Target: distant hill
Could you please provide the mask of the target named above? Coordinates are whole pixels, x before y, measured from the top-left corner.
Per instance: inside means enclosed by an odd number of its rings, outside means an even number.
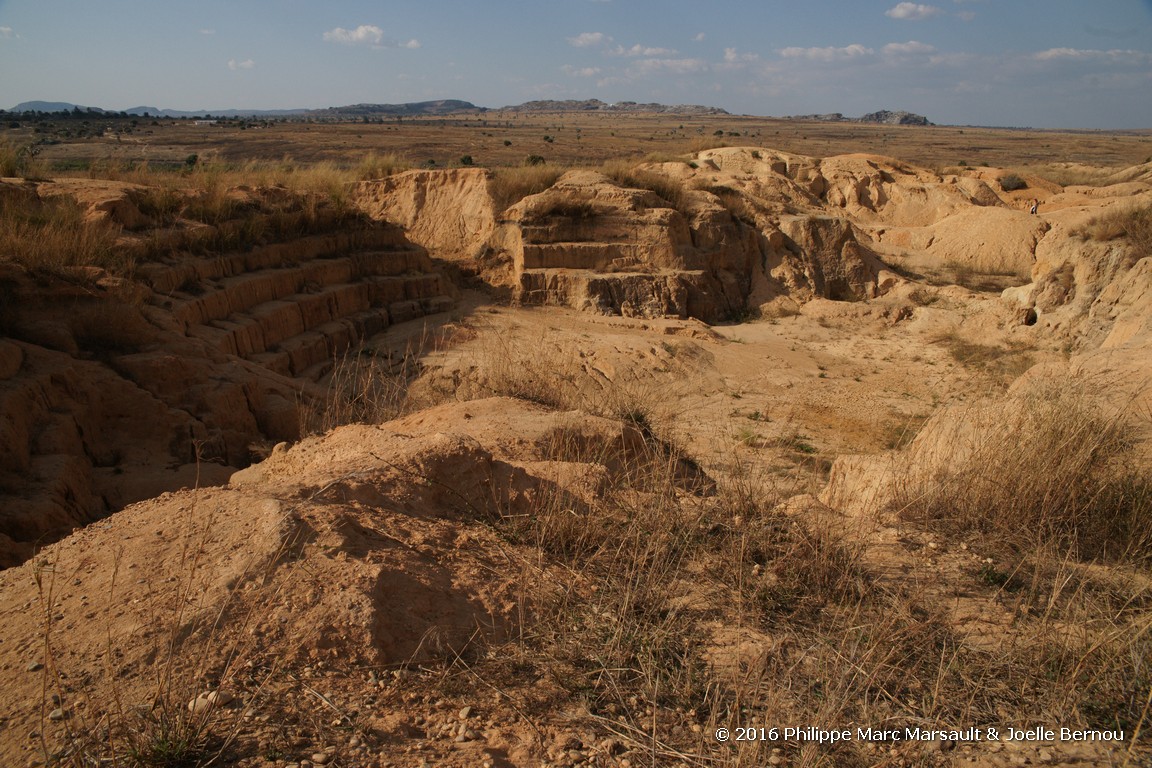
[[[461,113],[483,112],[487,110],[470,102],[452,99],[395,104],[360,104],[307,111],[309,117],[363,117],[434,116]]]
[[[223,118],[246,117],[304,117],[333,120],[367,118],[438,116],[492,111],[464,100],[444,99],[393,104],[385,103],[364,103],[318,109],[247,110],[243,109],[201,110],[175,110],[143,105],[121,111],[129,115],[171,118],[185,118],[210,115]],[[581,100],[537,100],[501,107],[498,111],[529,112],[589,112],[700,115],[726,115],[731,113],[721,108],[699,105],[671,105],[625,101],[609,103],[596,99]],[[900,125],[933,126],[926,117],[906,111],[879,110],[856,118],[845,117],[842,113],[831,113],[789,116],[785,119]],[[66,102],[28,101],[15,106],[9,112],[88,112],[100,114],[121,114],[117,111],[78,105]]]
[[[666,105],[658,103],[640,103],[629,101],[606,103],[597,99],[588,100],[534,100],[519,105],[502,107],[502,111],[546,112],[593,111],[639,113],[695,114],[707,114],[724,115],[729,113],[724,109],[699,105]]]
[[[164,109],[140,105],[123,111],[129,115],[172,118],[185,118],[209,115],[216,117],[288,117],[306,114],[307,110],[303,109],[271,110],[252,110],[236,109],[214,110],[199,110],[195,111]]]
[[[79,111],[86,113],[117,115],[121,113],[136,116],[146,116],[172,118],[182,118],[209,115],[220,117],[266,117],[303,115],[308,111],[303,109],[281,110],[251,110],[235,109],[213,110],[179,110],[165,109],[149,106],[139,106],[124,110],[110,110],[97,107],[90,107],[67,102],[27,101],[17,105],[8,111],[13,113],[32,112],[54,113]]]
[[[832,113],[790,116],[785,119],[828,122],[848,122],[895,125],[908,125],[929,126],[934,125],[926,118],[917,114],[905,111],[897,111],[881,110],[855,118],[849,118],[840,113]]]
[[[895,111],[881,110],[881,111],[870,113],[859,118],[857,122],[868,123],[875,123],[893,125],[919,125],[924,126],[933,125],[925,117],[912,113],[904,111]]]
[[[59,112],[79,110],[83,112],[92,112],[103,113],[105,110],[93,107],[88,107],[66,102],[32,101],[28,101],[19,104],[12,108],[11,112]]]

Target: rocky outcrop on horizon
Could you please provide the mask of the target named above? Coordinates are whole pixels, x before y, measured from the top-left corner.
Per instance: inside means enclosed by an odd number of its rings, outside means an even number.
[[[857,118],[846,117],[841,113],[830,113],[790,116],[786,119],[826,122],[846,122],[897,125],[934,126],[927,118],[917,114],[905,111],[897,111],[881,110],[876,112],[869,113]]]
[[[500,111],[543,112],[595,111],[600,112],[665,114],[700,115],[726,115],[731,113],[721,108],[699,105],[667,105],[659,103],[639,103],[631,101],[623,101],[607,103],[597,99],[585,100],[535,100],[516,105],[502,107]]]

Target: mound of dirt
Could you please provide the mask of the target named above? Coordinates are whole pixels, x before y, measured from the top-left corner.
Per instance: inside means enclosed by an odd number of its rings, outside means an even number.
[[[42,739],[49,752],[70,742],[67,734],[99,727],[154,696],[176,696],[179,707],[209,689],[252,700],[248,671],[255,667],[298,675],[330,663],[381,670],[474,652],[515,632],[533,601],[532,582],[551,577],[546,570],[526,580],[503,554],[509,545],[490,528],[493,520],[530,514],[543,498],[565,498],[575,513],[642,450],[645,438],[631,426],[577,412],[557,413],[513,399],[448,404],[389,424],[342,428],[291,447],[279,446],[267,460],[235,474],[225,488],[180,491],[139,503],[46,549],[31,562],[0,573],[0,665],[8,679],[0,707],[0,761],[15,765]],[[159,670],[174,688],[156,687]],[[395,713],[377,712],[372,717],[384,723]],[[64,716],[44,719],[56,707]],[[557,455],[558,438],[568,447]]]

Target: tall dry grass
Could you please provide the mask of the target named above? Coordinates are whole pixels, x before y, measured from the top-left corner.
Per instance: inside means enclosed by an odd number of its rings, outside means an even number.
[[[84,210],[72,198],[60,197],[43,200],[14,196],[0,197],[0,253],[32,271],[57,271],[76,266],[97,266],[119,275],[130,274],[135,264],[135,254],[119,245],[120,228],[107,222],[86,220]]]
[[[888,725],[945,728],[1031,723],[1134,730],[1145,718],[1152,671],[1152,599],[1144,579],[1094,573],[1080,564],[1086,557],[1146,567],[1152,547],[1152,499],[1148,484],[1124,469],[1133,436],[1121,422],[1068,392],[1052,391],[1031,398],[1029,411],[955,466],[953,479],[927,490],[918,486],[904,502],[906,518],[954,536],[978,533],[1031,553],[1005,574],[1003,564],[971,569],[960,583],[937,587],[915,579],[894,579],[872,570],[865,542],[836,520],[785,513],[770,477],[748,462],[735,462],[714,482],[670,439],[661,392],[587,388],[579,356],[544,337],[527,354],[500,339],[472,359],[471,384],[453,393],[463,399],[499,393],[566,410],[614,416],[633,439],[596,437],[575,413],[547,439],[542,459],[604,467],[603,484],[592,499],[554,488],[540,490],[531,515],[501,518],[494,523],[512,542],[539,554],[524,569],[535,575],[541,562],[560,567],[566,578],[545,588],[532,576],[529,618],[518,644],[500,649],[501,658],[560,687],[579,711],[571,717],[630,747],[636,760],[699,766],[762,766],[772,756],[805,766],[870,765],[881,759],[938,764],[917,746],[854,742],[830,747],[794,741],[721,744],[711,737],[717,727]],[[958,620],[942,590],[974,591],[991,606],[1007,601],[1026,607],[1013,630],[994,635]]]
[[[355,350],[335,360],[331,373],[325,378],[323,397],[301,401],[299,408],[301,436],[321,434],[337,427],[352,424],[380,424],[405,414],[414,407],[409,398],[409,384],[420,374],[420,366],[414,354],[405,353],[399,362],[367,353],[363,350]]]
[[[1039,384],[1017,393],[1002,410],[1002,419],[982,424],[969,450],[958,452],[946,475],[910,481],[895,503],[904,518],[954,533],[975,532],[990,536],[1019,552],[1059,550],[1078,560],[1152,564],[1152,483],[1138,469],[1136,428],[1128,412],[1096,401],[1084,383],[1071,380]]]
[[[1089,220],[1087,224],[1075,232],[1081,239],[1105,242],[1120,239],[1126,239],[1139,256],[1152,254],[1152,206],[1138,206],[1111,209]]]
[[[627,188],[642,189],[652,191],[676,210],[684,210],[688,204],[689,193],[680,181],[656,172],[639,168],[627,161],[608,161],[601,167],[601,171],[619,185]]]
[[[562,166],[544,164],[534,165],[496,168],[492,170],[487,189],[493,201],[493,208],[498,212],[502,212],[526,197],[545,191],[555,184],[565,170]]]
[[[22,146],[7,140],[0,143],[0,177],[16,177],[20,178],[40,175],[43,171],[42,164],[37,161],[34,148],[29,146]]]

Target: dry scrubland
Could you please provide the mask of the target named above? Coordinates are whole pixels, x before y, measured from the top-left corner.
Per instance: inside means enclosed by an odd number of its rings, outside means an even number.
[[[1152,716],[1152,507],[1149,374],[1152,365],[1152,145],[1149,136],[805,124],[751,118],[493,114],[459,120],[347,125],[194,126],[169,122],[25,151],[31,128],[9,129],[0,185],[0,551],[0,754],[5,765],[246,766],[873,766],[1146,765]],[[1123,743],[1078,739],[862,741],[855,730],[1038,728],[1125,732]],[[851,728],[853,739],[831,745],[806,736],[718,743],[717,728]]]

